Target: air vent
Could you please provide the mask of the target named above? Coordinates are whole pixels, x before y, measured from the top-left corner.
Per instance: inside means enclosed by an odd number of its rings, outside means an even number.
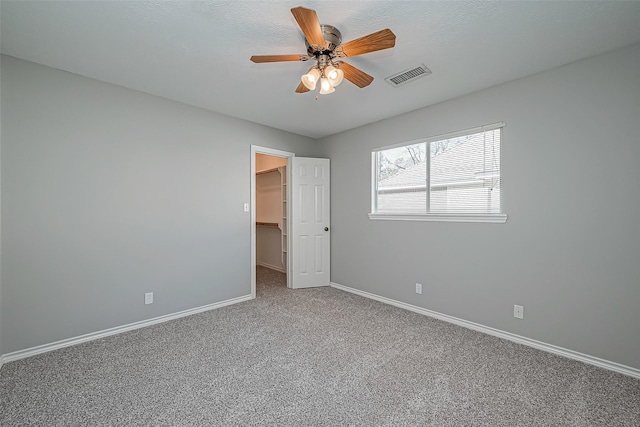
[[[423,63],[421,66],[403,71],[394,75],[384,78],[391,86],[397,87],[405,84],[415,80],[421,77],[431,74],[431,72]]]

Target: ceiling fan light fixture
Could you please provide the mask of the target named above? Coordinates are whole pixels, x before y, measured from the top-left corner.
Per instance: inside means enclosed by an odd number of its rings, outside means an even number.
[[[314,90],[318,81],[320,78],[320,72],[318,69],[314,68],[315,69],[312,69],[306,74],[301,77],[301,80],[305,87],[310,90]]]
[[[320,24],[316,11],[300,6],[290,9],[292,14],[304,36],[307,49],[306,54],[290,55],[257,55],[251,56],[250,60],[255,63],[299,61],[315,60],[315,64],[303,75],[295,90],[296,93],[303,93],[313,90],[318,90],[319,94],[331,94],[344,78],[358,87],[363,88],[371,84],[374,78],[363,71],[341,60],[341,59],[365,54],[395,47],[396,35],[389,29],[384,29],[350,41],[342,44],[342,35],[338,29],[330,25]]]
[[[333,86],[331,84],[328,78],[324,77],[322,77],[320,83],[321,84],[319,94],[329,94],[334,92],[335,90]]]
[[[331,86],[335,87],[339,85],[342,81],[344,77],[344,72],[338,68],[335,67],[331,65],[329,65],[325,70],[325,74],[327,77]]]

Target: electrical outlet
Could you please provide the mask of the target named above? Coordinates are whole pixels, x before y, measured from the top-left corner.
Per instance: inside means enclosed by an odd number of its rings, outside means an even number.
[[[524,307],[520,305],[514,305],[514,317],[516,318],[523,319],[524,317]]]
[[[422,284],[418,283],[416,283],[416,293],[418,294],[422,294]]]
[[[150,293],[145,293],[145,305],[154,303],[153,302],[153,292],[148,292]]]

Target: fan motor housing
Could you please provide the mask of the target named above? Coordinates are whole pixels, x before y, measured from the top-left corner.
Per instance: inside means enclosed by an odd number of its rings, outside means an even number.
[[[336,28],[330,25],[321,25],[323,35],[325,42],[325,46],[310,45],[305,38],[305,43],[307,47],[307,51],[310,56],[331,55],[334,51],[342,42],[342,37],[340,31]]]

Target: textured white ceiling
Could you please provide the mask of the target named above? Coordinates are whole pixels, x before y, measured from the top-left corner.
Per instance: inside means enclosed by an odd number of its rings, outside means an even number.
[[[318,138],[399,114],[625,46],[640,42],[640,2],[602,1],[528,1],[292,1],[128,1],[40,2],[3,0],[0,4],[1,52],[9,55],[303,135]],[[305,62],[255,64],[249,61],[251,55],[305,53],[304,38],[290,12],[291,8],[300,5],[317,10],[321,23],[337,26],[346,41],[389,27],[397,35],[396,48],[347,59],[350,63],[376,78],[368,88],[360,89],[346,81],[332,94],[314,99],[314,93],[296,94],[294,90],[310,64]],[[434,74],[397,88],[387,85],[384,77],[425,63]]]

